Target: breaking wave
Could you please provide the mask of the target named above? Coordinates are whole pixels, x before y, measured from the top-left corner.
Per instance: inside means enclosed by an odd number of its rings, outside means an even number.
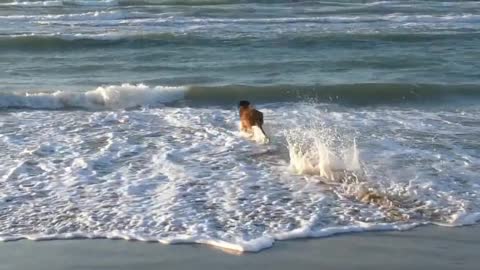
[[[120,3],[116,0],[93,0],[95,1],[89,0],[52,0],[50,1],[16,1],[4,3],[0,5],[9,6],[33,7],[55,7],[68,5],[85,6],[115,6]]]
[[[186,45],[194,44],[198,46],[221,46],[244,45],[252,43],[269,45],[305,48],[309,47],[333,45],[338,47],[345,46],[350,47],[354,44],[363,44],[367,42],[395,42],[404,43],[449,40],[453,41],[478,39],[479,31],[470,31],[466,33],[459,32],[437,33],[420,32],[416,33],[378,33],[364,32],[350,33],[326,32],[314,36],[308,33],[274,33],[261,37],[251,33],[235,34],[221,33],[217,35],[206,35],[199,33],[185,31],[175,32],[164,32],[160,30],[154,33],[144,32],[140,33],[134,32],[121,33],[104,31],[96,33],[56,34],[43,35],[31,34],[0,35],[0,49],[10,50],[35,51],[63,49],[84,49],[112,47],[144,48],[168,45]],[[94,20],[104,20],[108,26],[112,23],[108,19],[122,19],[123,15],[110,12],[91,12],[84,14],[75,14],[65,19],[64,24],[70,24],[69,20],[82,16],[91,17],[79,23],[98,23]],[[24,20],[23,17],[9,18],[9,19]],[[49,24],[49,21],[40,21],[41,24]],[[158,19],[165,23],[167,19]],[[66,16],[64,15],[51,15],[55,16]]]
[[[77,108],[94,110],[97,109],[106,109],[129,108],[140,106],[156,105],[171,102],[183,98],[186,89],[182,87],[164,87],[162,86],[150,87],[143,84],[134,85],[130,84],[123,84],[121,85],[114,85],[99,87],[94,90],[83,92],[75,92],[59,91],[48,93],[42,93],[8,94],[0,94],[0,108],[48,109],[73,109]]]
[[[193,106],[210,105],[231,105],[242,99],[254,100],[258,103],[310,101],[356,105],[390,104],[414,102],[430,103],[469,99],[480,99],[480,92],[477,85],[438,85],[416,84],[356,84],[305,86],[297,85],[251,86],[237,85],[215,86],[148,86],[144,84],[126,84],[102,86],[86,92],[64,91],[38,92],[8,92],[0,93],[0,109],[84,109],[95,110],[129,108],[141,106],[160,106],[179,101],[183,101]]]

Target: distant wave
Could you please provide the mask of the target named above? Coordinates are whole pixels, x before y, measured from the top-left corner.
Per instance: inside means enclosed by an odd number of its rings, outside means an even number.
[[[186,5],[190,6],[221,5],[246,4],[254,3],[261,4],[305,4],[307,5],[314,2],[312,1],[277,0],[276,1],[266,0],[42,0],[35,0],[31,1],[25,0],[14,0],[10,1],[4,1],[0,2],[0,5],[5,6],[35,7],[64,6],[163,6],[181,6]],[[408,7],[412,4],[404,1],[364,1],[359,3],[337,3],[337,6],[362,8],[377,7]],[[450,2],[443,2],[444,4],[452,7],[459,5],[467,5],[475,7],[477,3],[476,1],[466,1],[456,2],[452,1]]]
[[[126,18],[120,11],[107,11],[102,10],[98,11],[93,11],[78,13],[56,14],[48,14],[26,15],[8,15],[0,16],[0,20],[7,21],[23,21],[27,20],[32,21],[37,21],[37,23],[45,23],[43,24],[62,21],[60,22],[68,23],[85,21],[98,20],[107,20],[109,21]]]
[[[255,17],[210,17],[206,16],[190,17],[174,16],[162,17],[163,13],[131,12],[119,9],[106,9],[99,7],[98,10],[91,10],[82,13],[46,14],[31,14],[25,15],[21,14],[0,16],[0,20],[19,20],[28,19],[47,22],[53,20],[57,22],[64,20],[68,21],[75,20],[103,19],[107,20],[124,19],[134,19],[138,18],[138,14],[144,14],[140,18],[145,18],[152,22],[156,22],[161,23],[166,21],[185,24],[192,23],[225,23],[248,24],[252,23],[257,24],[282,23],[364,23],[381,22],[398,23],[421,24],[452,23],[476,23],[480,22],[480,15],[471,13],[451,14],[415,14],[393,13],[378,14],[364,13],[359,12],[350,14],[344,11],[338,14],[333,13],[319,14],[308,16],[303,15],[301,16]],[[19,2],[18,5],[29,4],[36,6],[61,6],[65,2],[57,1],[47,1],[43,2]],[[85,4],[91,2],[86,0]],[[111,2],[102,2],[106,4]],[[95,1],[97,5],[100,3]]]
[[[126,6],[149,5],[194,5],[192,6],[201,5],[214,5],[227,4],[240,3],[259,2],[257,1],[248,1],[218,0],[49,0],[45,1],[14,1],[0,4],[0,5],[11,6],[35,7],[48,6],[66,6],[70,5],[85,6]]]
[[[0,3],[0,5],[13,6],[30,6],[34,7],[43,6],[57,6],[68,5],[91,6],[126,6],[149,5],[188,5],[192,6],[211,5],[241,4],[248,3],[263,3],[268,4],[273,2],[265,0],[48,0],[46,1],[13,1],[5,3]],[[278,0],[277,3],[285,3],[292,2],[292,0]]]
[[[90,6],[114,6],[119,4],[117,0],[48,0],[46,1],[14,1],[0,4],[0,5],[9,6],[35,7],[39,7],[46,6],[44,7],[59,6],[69,5]]]
[[[0,3],[1,6],[24,7],[44,7],[67,6],[163,6],[181,6],[185,5],[192,6],[219,5],[248,4],[252,3],[265,4],[277,4],[281,3],[290,4],[308,4],[314,1],[302,1],[286,0],[278,0],[274,1],[268,0],[42,0],[31,1],[25,0],[13,0]],[[359,3],[346,3],[342,4],[338,3],[339,6],[348,6],[362,8],[377,7],[381,6],[388,7],[407,7],[411,5],[410,3],[403,1],[366,1]],[[452,1],[443,3],[450,6],[465,5],[475,6],[478,2],[474,1],[463,1],[455,2]]]
[[[360,105],[395,104],[409,102],[449,102],[456,98],[480,99],[480,87],[476,85],[381,84],[359,84],[303,86],[299,85],[251,86],[234,85],[218,86],[192,86],[172,87],[158,86],[152,87],[142,84],[124,84],[104,86],[84,92],[58,91],[54,92],[0,93],[0,109],[80,109],[97,110],[130,108],[142,106],[158,106],[182,101],[194,106],[236,104],[237,100],[246,99],[254,100],[258,102],[289,102],[308,101]]]
[[[28,6],[32,7],[51,6],[62,6],[62,1],[58,0],[54,0],[50,1],[16,1],[4,3],[0,3],[0,5],[5,6],[17,6],[28,7]]]
[[[159,46],[171,44],[176,45],[193,44],[197,46],[222,46],[243,45],[251,43],[266,43],[264,45],[280,47],[284,46],[293,47],[304,47],[321,45],[325,46],[332,42],[337,46],[341,46],[344,42],[346,46],[350,46],[356,42],[376,41],[383,42],[421,42],[443,40],[449,40],[456,41],[465,39],[468,40],[480,38],[480,32],[458,33],[414,33],[403,34],[401,33],[324,33],[313,36],[308,34],[288,35],[279,34],[268,37],[260,37],[253,35],[211,36],[206,36],[199,33],[174,33],[167,32],[163,33],[128,33],[124,34],[114,33],[90,34],[17,35],[9,36],[0,36],[0,49],[11,50],[26,50],[30,51],[39,50],[90,48],[118,46],[127,46],[131,48],[136,46],[145,47]]]

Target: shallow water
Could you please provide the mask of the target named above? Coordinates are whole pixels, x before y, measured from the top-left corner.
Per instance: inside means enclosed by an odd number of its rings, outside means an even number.
[[[123,111],[13,111],[3,114],[1,140],[4,154],[1,158],[2,185],[0,214],[2,218],[0,229],[3,240],[22,238],[108,237],[171,242],[206,242],[241,250],[254,251],[269,246],[276,239],[357,230],[407,228],[414,224],[435,223],[458,225],[474,222],[479,209],[477,172],[479,167],[477,107],[467,107],[462,110],[433,108],[429,111],[406,107],[352,108],[328,104],[274,103],[260,107],[266,116],[266,130],[273,142],[263,145],[244,139],[237,130],[237,115],[233,109],[218,107],[195,108],[187,107],[168,107]],[[286,142],[294,132],[296,143],[308,143],[311,137],[325,144],[326,149],[341,159],[339,150],[351,148],[355,137],[362,168],[349,168],[363,176],[356,182],[321,177],[315,171],[306,173],[293,170]],[[381,203],[362,201],[358,194],[361,185],[396,202],[386,207]]]

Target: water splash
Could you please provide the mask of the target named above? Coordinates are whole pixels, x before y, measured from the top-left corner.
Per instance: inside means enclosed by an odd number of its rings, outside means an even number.
[[[349,144],[344,138],[339,138],[338,133],[324,127],[313,128],[304,129],[300,128],[288,130],[285,133],[290,160],[290,170],[297,174],[313,175],[317,175],[329,181],[340,181],[339,176],[345,174],[345,172],[355,173],[361,171],[358,151],[355,139]]]
[[[369,179],[361,164],[358,147],[355,139],[349,139],[336,130],[331,129],[322,124],[307,128],[298,128],[285,131],[290,160],[289,166],[291,171],[299,175],[311,176],[323,183],[331,185],[331,190],[338,198],[352,200],[367,205],[371,205],[382,210],[389,221],[405,221],[411,219],[413,213],[417,213],[425,207],[424,203],[411,196],[405,195],[402,188],[396,187],[389,187]]]

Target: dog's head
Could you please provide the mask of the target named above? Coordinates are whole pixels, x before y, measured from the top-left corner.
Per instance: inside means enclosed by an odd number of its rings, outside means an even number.
[[[239,103],[238,107],[241,109],[244,109],[249,107],[250,106],[250,102],[246,100],[241,100]]]

